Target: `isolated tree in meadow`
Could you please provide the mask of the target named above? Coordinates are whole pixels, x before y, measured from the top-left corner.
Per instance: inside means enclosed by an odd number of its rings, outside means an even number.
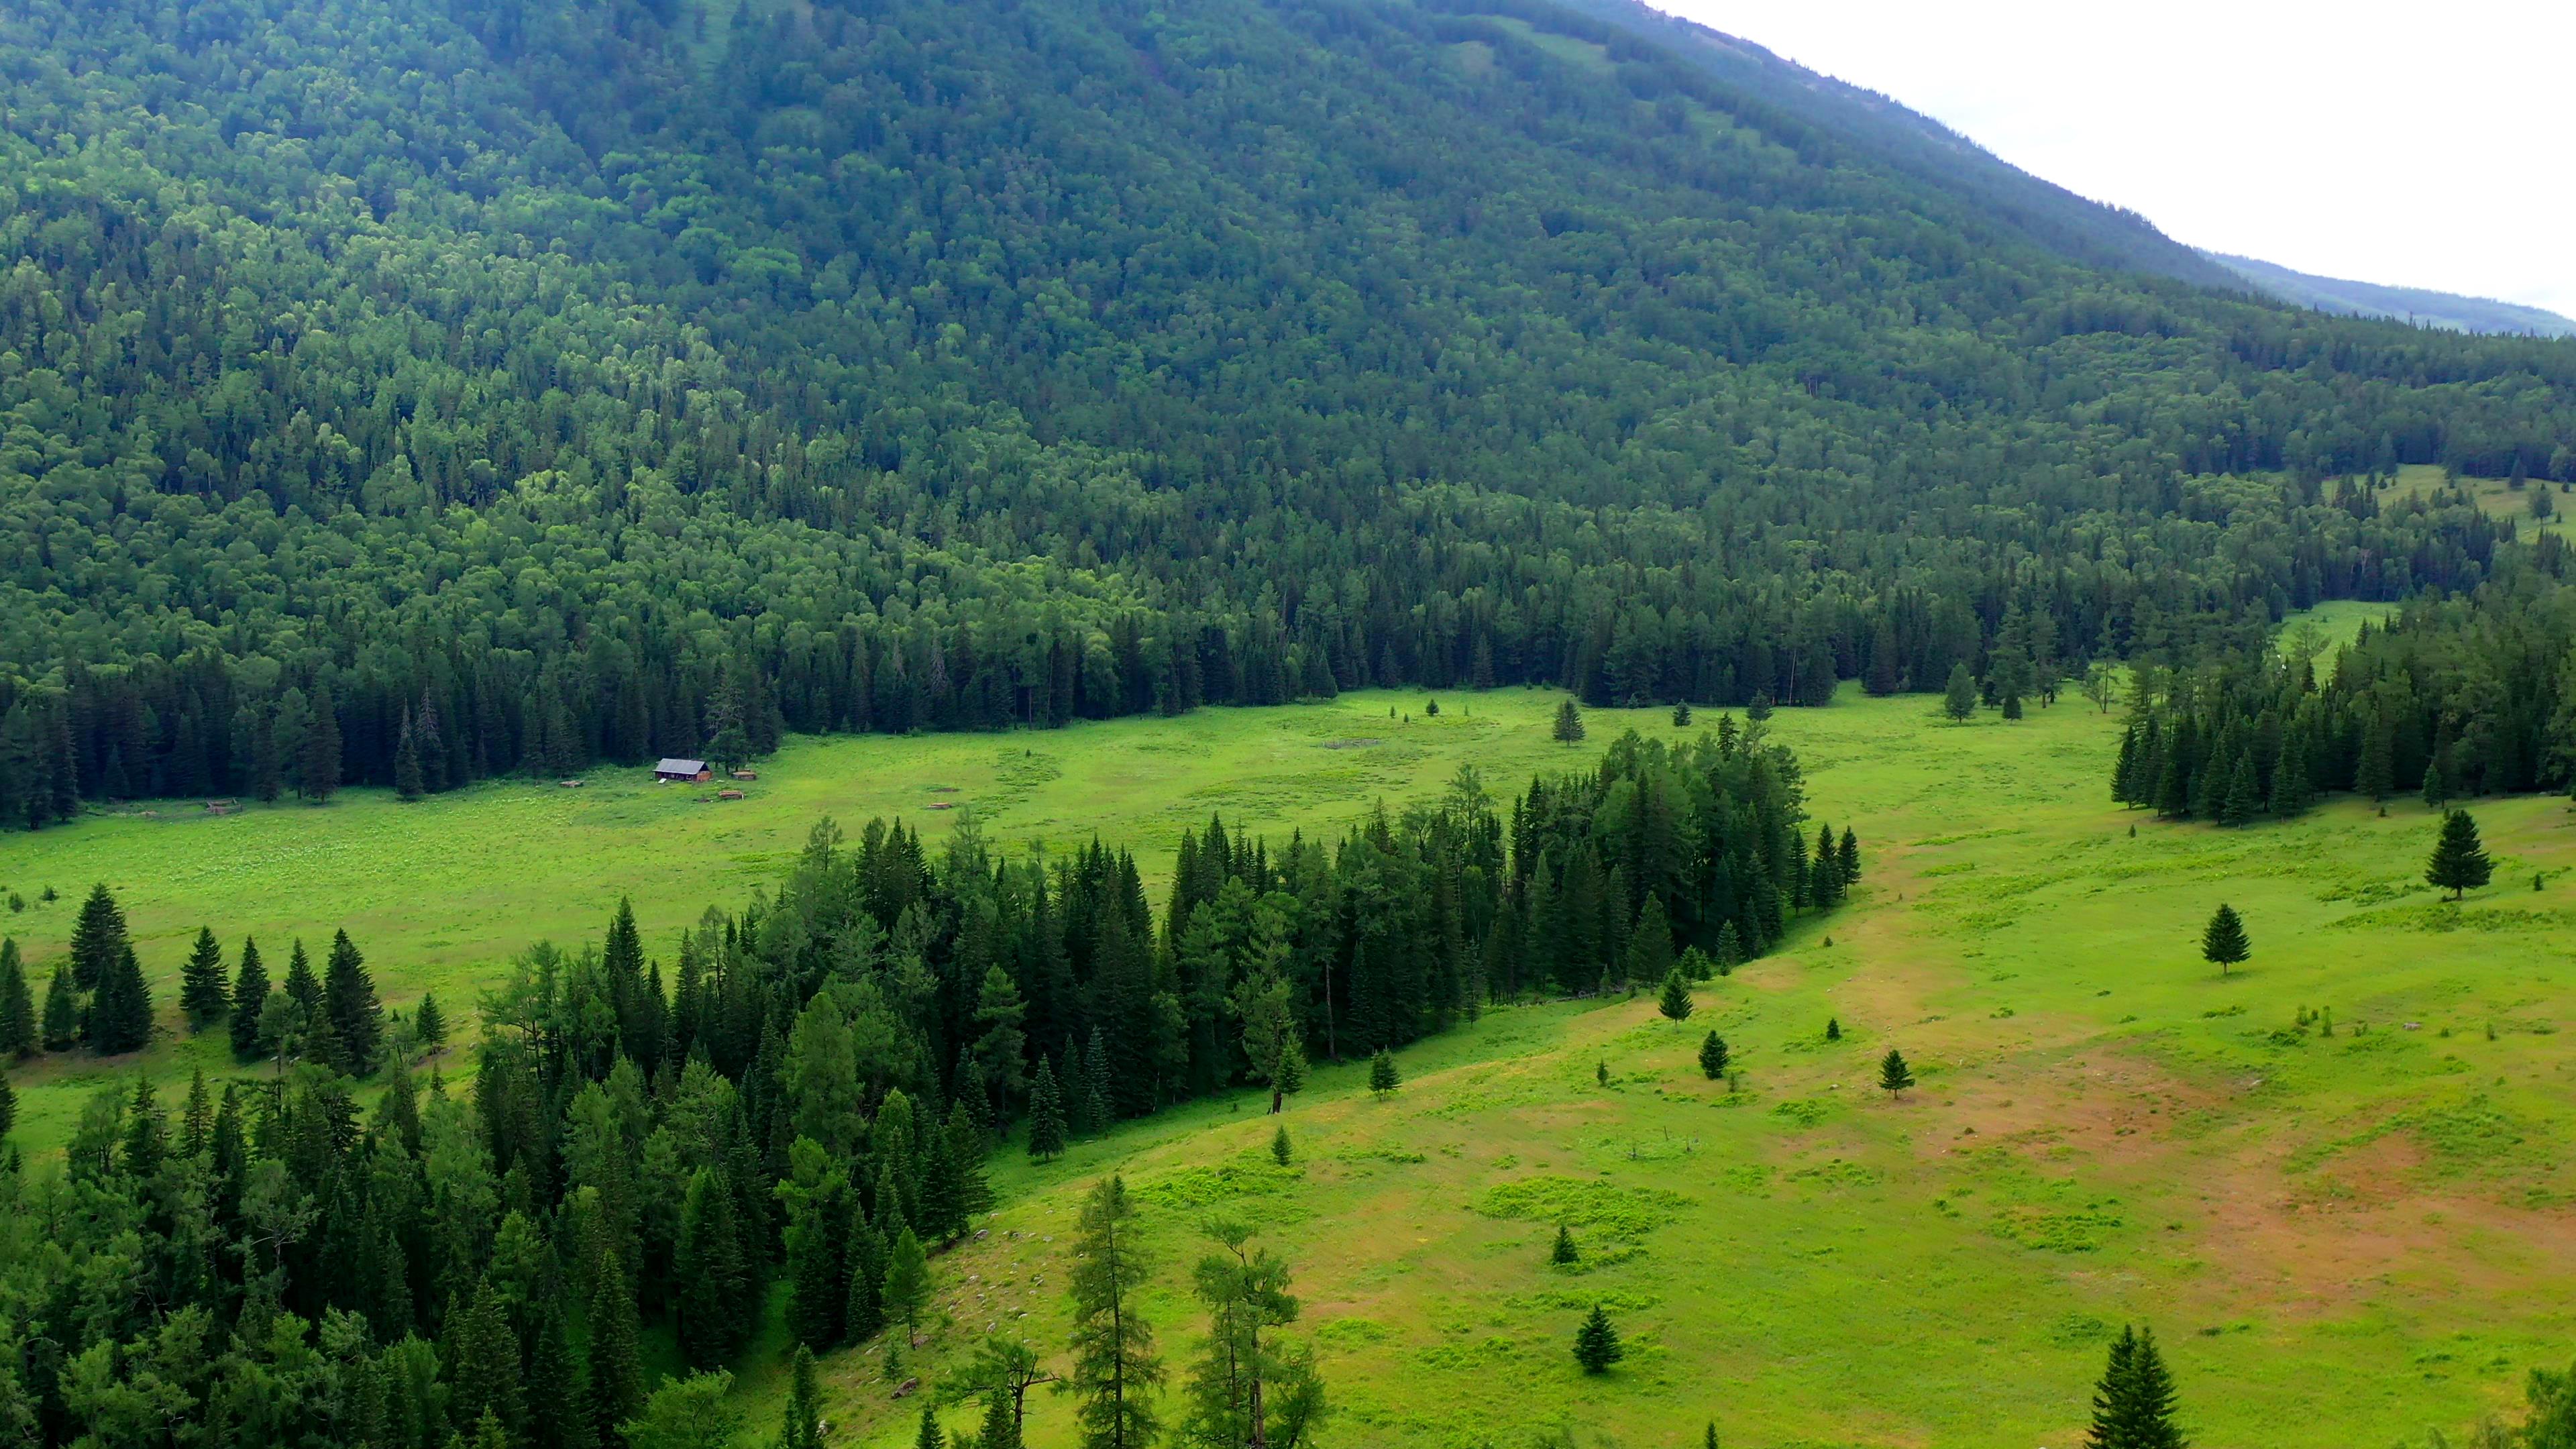
[[[1679,969],[1675,968],[1664,976],[1658,1000],[1658,1011],[1666,1018],[1677,1022],[1687,1019],[1694,1010],[1688,983]]]
[[[1369,1078],[1369,1087],[1373,1094],[1381,1100],[1394,1094],[1401,1086],[1401,1077],[1390,1051],[1381,1046],[1372,1056]]]
[[[1585,725],[1576,702],[1570,698],[1561,701],[1552,729],[1552,738],[1561,743],[1572,744],[1582,741],[1586,736]]]
[[[1729,1061],[1729,1048],[1716,1031],[1712,1030],[1707,1033],[1698,1051],[1698,1061],[1705,1077],[1710,1080],[1719,1080],[1723,1078]]]
[[[1974,714],[1978,701],[1979,693],[1976,678],[1966,662],[1962,661],[1954,665],[1945,687],[1943,709],[1946,716],[1955,722],[1964,722]]]
[[[1275,1163],[1282,1168],[1290,1165],[1293,1159],[1293,1148],[1289,1132],[1284,1123],[1276,1128],[1271,1141],[1270,1150]]]
[[[1096,1185],[1085,1198],[1078,1215],[1069,1290],[1073,1308],[1072,1363],[1066,1386],[1077,1402],[1079,1441],[1087,1449],[1148,1449],[1158,1436],[1160,1421],[1151,1399],[1165,1373],[1154,1351],[1154,1332],[1134,1301],[1146,1282],[1145,1265],[1128,1222],[1134,1214],[1121,1179],[1113,1176]]]
[[[1062,1099],[1050,1059],[1041,1057],[1030,1093],[1028,1155],[1036,1161],[1050,1161],[1065,1151],[1067,1127]]]
[[[1600,1304],[1595,1304],[1577,1332],[1574,1347],[1574,1356],[1585,1373],[1596,1375],[1606,1373],[1611,1366],[1625,1356],[1616,1331]]]
[[[181,1006],[192,1030],[200,1030],[224,1016],[230,1005],[220,949],[210,929],[202,927],[182,973]]]
[[[1839,1025],[1838,1018],[1829,1017],[1828,1025],[1825,1031],[1825,1041],[1836,1042],[1842,1039],[1842,1030]]]
[[[1557,1266],[1567,1266],[1579,1262],[1579,1251],[1568,1226],[1561,1223],[1550,1252],[1550,1264]]]
[[[2174,1384],[2149,1331],[2126,1326],[2109,1350],[2106,1368],[2098,1383],[2084,1449],[2184,1449],[2187,1442],[2176,1423],[2177,1396]]]
[[[1881,1061],[1878,1086],[1893,1097],[1914,1085],[1914,1079],[1899,1050],[1891,1048]]]
[[[246,937],[234,975],[230,1003],[230,1033],[232,1049],[237,1060],[250,1061],[260,1055],[261,1045],[259,1035],[260,1019],[272,986],[254,939]]]
[[[1861,861],[1859,845],[1856,835],[1848,826],[1841,835],[1836,854],[1837,861],[1846,893],[1861,881]]]
[[[1691,724],[1693,715],[1691,705],[1685,701],[1676,703],[1673,708],[1671,717],[1673,726],[1677,728],[1686,728]]]
[[[2250,956],[2250,940],[2240,916],[2227,903],[2220,903],[2205,927],[2202,942],[2204,959],[2221,967],[2222,975],[2227,974],[2228,968],[2244,961]]]
[[[13,938],[0,938],[0,1056],[21,1059],[35,1052],[40,1044],[39,1023],[33,993],[27,980],[20,950]]]
[[[2483,888],[2491,880],[2492,860],[2483,850],[2479,832],[2473,819],[2466,811],[2450,810],[2444,816],[2437,843],[2428,863],[2426,881],[2438,888],[2450,890],[2454,901],[2461,900],[2466,889]]]

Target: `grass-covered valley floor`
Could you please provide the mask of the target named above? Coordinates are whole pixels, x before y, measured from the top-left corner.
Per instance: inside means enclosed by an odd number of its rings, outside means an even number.
[[[988,1234],[934,1261],[940,1324],[901,1372],[924,1381],[991,1324],[1061,1353],[1066,1249],[1079,1192],[1111,1169],[1128,1176],[1158,1271],[1148,1303],[1176,1369],[1201,1334],[1186,1278],[1210,1214],[1246,1218],[1288,1259],[1334,1403],[1328,1446],[1517,1444],[1561,1426],[1583,1444],[1684,1445],[1712,1418],[1727,1445],[2060,1445],[2076,1442],[2107,1335],[2129,1320],[2157,1327],[2200,1445],[2383,1445],[2453,1435],[2576,1350],[2576,1116],[2566,1043],[2571,820],[2561,799],[2476,802],[2497,882],[2454,907],[2421,882],[2434,822],[2421,804],[2333,801],[2300,822],[2231,833],[2124,813],[2106,800],[2118,721],[2071,697],[2020,722],[1941,723],[1926,697],[1870,700],[1849,689],[1834,707],[1777,717],[1808,771],[1811,810],[1861,834],[1868,876],[1851,906],[1706,990],[1681,1026],[1636,1000],[1508,1007],[1402,1054],[1403,1090],[1375,1101],[1362,1064],[1321,1070],[1286,1114],[1296,1162],[1274,1167],[1264,1099],[1247,1092],[1132,1124],[1043,1167],[1004,1152]],[[89,881],[105,878],[127,903],[168,1026],[179,958],[197,926],[319,943],[346,923],[397,1007],[429,987],[457,1007],[532,937],[590,938],[627,893],[659,955],[674,927],[764,881],[812,823],[972,802],[997,840],[1131,840],[1161,872],[1166,841],[1213,810],[1278,836],[1434,790],[1465,759],[1503,789],[1581,756],[1546,739],[1552,694],[1449,696],[1431,720],[1414,694],[1007,736],[801,741],[766,763],[748,801],[720,806],[597,771],[583,791],[501,784],[408,806],[358,793],[326,809],[100,819],[0,842],[0,879],[31,901],[5,928],[49,962]],[[827,1412],[845,1442],[910,1443],[918,1399],[895,1400],[875,1351],[826,1359]],[[132,1065],[75,1059],[21,1073],[23,1147],[57,1143],[84,1085]],[[2254,957],[2226,980],[2198,960],[2198,927],[2221,899],[2244,914]],[[1569,1353],[1577,1319],[1598,1301],[1629,1341],[1623,1364],[1586,1379]],[[784,1335],[772,1331],[743,1367],[757,1427],[773,1412]],[[1740,1088],[1703,1079],[1693,1049],[1712,1026],[1735,1050]],[[230,1065],[214,1038],[152,1052],[156,1073]],[[1901,1047],[1921,1085],[1896,1101],[1874,1089],[1879,1056]],[[1626,726],[1671,732],[1663,712],[1591,713],[1592,750]],[[1032,1443],[1072,1443],[1068,1405],[1035,1399]],[[1586,1254],[1574,1272],[1546,1262],[1559,1222]]]

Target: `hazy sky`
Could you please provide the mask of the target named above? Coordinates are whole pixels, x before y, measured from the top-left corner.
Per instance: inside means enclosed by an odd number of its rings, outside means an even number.
[[[2175,239],[2316,273],[2515,300],[2576,317],[2576,103],[2567,84],[2576,63],[2576,4],[2569,0],[2445,0],[2401,5],[2382,0],[2161,0],[2157,5],[2051,0],[1652,0],[1666,10],[1761,44],[1808,67],[1888,95],[1951,126],[2017,166],[2088,196],[2139,210]]]

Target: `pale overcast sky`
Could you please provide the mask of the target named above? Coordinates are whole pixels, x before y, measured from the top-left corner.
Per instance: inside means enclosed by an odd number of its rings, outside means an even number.
[[[2087,196],[2139,210],[2175,239],[2320,274],[2499,298],[2576,313],[2576,0],[2444,0],[2402,5],[2383,0],[2162,0],[2154,5],[2051,0],[1652,0],[1663,9],[1760,44],[1805,66],[1887,95],[1950,126],[2017,166]]]

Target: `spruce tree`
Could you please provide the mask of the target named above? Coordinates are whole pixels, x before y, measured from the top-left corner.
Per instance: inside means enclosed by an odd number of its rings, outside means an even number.
[[[749,1281],[731,1190],[710,1167],[700,1167],[689,1182],[682,1207],[673,1271],[676,1294],[677,1340],[683,1359],[692,1369],[707,1370],[719,1367],[738,1350],[747,1333]]]
[[[1710,1030],[1699,1047],[1698,1060],[1705,1077],[1710,1080],[1719,1080],[1724,1077],[1729,1059],[1729,1048],[1716,1031]]]
[[[2175,1422],[2176,1392],[2150,1332],[2125,1326],[2109,1350],[2105,1371],[2096,1386],[2092,1421],[2085,1441],[2086,1449],[2184,1449],[2186,1442]]]
[[[945,1449],[946,1441],[937,1420],[935,1405],[926,1401],[922,1408],[915,1440],[914,1449]]]
[[[1674,704],[1671,716],[1672,723],[1675,728],[1688,728],[1692,721],[1692,709],[1689,703],[1685,701]]]
[[[68,961],[59,963],[50,979],[41,1017],[41,1040],[45,1051],[67,1050],[79,1040],[81,1013],[76,984]]]
[[[181,1006],[192,1030],[199,1031],[224,1016],[229,1008],[229,995],[219,946],[210,929],[202,927],[182,972]]]
[[[1586,1374],[1597,1375],[1606,1373],[1611,1366],[1625,1356],[1617,1334],[1602,1307],[1596,1303],[1578,1330],[1574,1346],[1574,1356]]]
[[[230,1033],[232,1050],[237,1060],[250,1061],[260,1054],[259,1026],[271,985],[255,940],[246,937],[235,973],[230,1002]]]
[[[5,1139],[14,1125],[16,1102],[15,1092],[4,1075],[0,1075],[0,1139]]]
[[[1720,975],[1730,975],[1735,967],[1743,963],[1746,958],[1735,922],[1730,919],[1721,925],[1712,955]]]
[[[1391,1053],[1384,1047],[1379,1047],[1372,1057],[1369,1078],[1369,1088],[1376,1097],[1382,1100],[1394,1094],[1401,1085],[1400,1074]]]
[[[1955,722],[1965,722],[1974,714],[1978,700],[1978,689],[1976,679],[1967,662],[1961,660],[1953,666],[1945,687],[1943,709],[1948,718]]]
[[[2259,787],[2257,774],[2250,755],[2240,753],[2229,775],[2227,789],[2219,807],[2219,824],[2228,827],[2241,827],[2251,823],[2261,815],[2264,803]]]
[[[822,1449],[823,1439],[815,1358],[811,1348],[801,1344],[797,1347],[792,1366],[791,1389],[783,1413],[780,1432],[775,1442],[776,1449]]]
[[[344,930],[336,931],[328,959],[324,984],[325,1009],[339,1040],[348,1068],[354,1074],[362,1076],[374,1068],[382,1043],[382,1009],[362,957]]]
[[[2393,730],[2373,715],[2364,718],[2361,725],[2362,743],[2356,772],[2355,791],[2376,805],[2395,792]]]
[[[1677,1022],[1687,1019],[1694,1009],[1687,981],[1677,968],[1664,976],[1658,1001],[1658,1009],[1664,1017]]]
[[[2428,808],[2443,809],[2449,797],[2449,783],[2443,761],[2443,753],[2438,747],[2427,761],[2421,784],[2421,798]]]
[[[334,703],[327,688],[317,687],[314,692],[310,718],[306,728],[299,771],[298,791],[304,798],[316,804],[325,804],[340,787],[342,764],[342,740]]]
[[[1582,741],[1586,736],[1586,728],[1580,711],[1574,699],[1570,697],[1561,701],[1552,728],[1552,738],[1558,742],[1571,745]]]
[[[291,943],[289,966],[283,981],[283,990],[296,1006],[309,1015],[322,1010],[324,998],[323,990],[319,979],[312,970],[308,956],[299,937]]]
[[[1062,1100],[1051,1061],[1041,1057],[1030,1093],[1028,1155],[1036,1161],[1050,1161],[1063,1153],[1066,1147],[1067,1126]]]
[[[1837,862],[1842,876],[1843,888],[1846,893],[1861,881],[1861,862],[1859,846],[1855,833],[1847,826],[1840,839],[1837,851]]]
[[[2484,887],[2491,880],[2492,860],[2483,850],[2479,832],[2473,819],[2466,811],[2450,810],[2444,816],[2437,843],[2428,863],[2425,879],[2437,888],[2451,890],[2454,902],[2463,898],[2465,890]]]
[[[949,1173],[953,1187],[956,1232],[964,1233],[975,1216],[991,1211],[994,1199],[985,1171],[986,1139],[981,1125],[973,1118],[965,1101],[953,1102],[944,1133],[944,1150],[950,1162]]]
[[[90,1002],[84,1029],[91,1050],[102,1056],[143,1049],[152,1035],[152,1007],[149,991],[130,942],[122,946],[116,962],[106,970]]]
[[[906,1347],[918,1347],[918,1319],[930,1296],[927,1257],[920,1238],[909,1225],[903,1225],[888,1248],[879,1291],[882,1310],[887,1321],[902,1323],[906,1330]]]
[[[522,1377],[523,1347],[507,1316],[504,1293],[487,1274],[479,1280],[469,1300],[461,1304],[451,1302],[445,1326],[445,1359],[451,1396],[449,1407],[454,1422],[477,1422],[488,1412],[498,1420],[512,1445],[525,1443],[528,1412]],[[543,1385],[543,1391],[552,1392],[554,1385]]]
[[[848,1253],[850,1269],[844,1320],[849,1343],[864,1343],[883,1330],[886,1321],[881,1292],[887,1249],[886,1238],[861,1215],[854,1214]]]
[[[1569,1266],[1579,1262],[1579,1251],[1567,1225],[1561,1223],[1550,1252],[1550,1264],[1556,1266]]]
[[[1892,1047],[1882,1060],[1878,1085],[1892,1097],[1914,1085],[1914,1079],[1900,1052]]]
[[[1108,1130],[1115,1123],[1114,1100],[1103,1033],[1098,1026],[1093,1026],[1085,1054],[1082,1108],[1081,1115],[1087,1125],[1084,1130],[1090,1134]]]
[[[593,1411],[603,1445],[615,1445],[614,1428],[641,1412],[646,1395],[637,1305],[616,1252],[601,1248],[592,1271],[587,1318]]]
[[[529,1361],[529,1378],[537,1390],[530,1398],[529,1449],[601,1449],[588,1359],[570,1334],[559,1295],[548,1292],[545,1301],[535,1307],[537,1321]]]
[[[1275,1129],[1271,1144],[1271,1154],[1276,1165],[1284,1168],[1290,1165],[1293,1159],[1293,1149],[1291,1140],[1287,1127],[1282,1123]]]
[[[125,1133],[118,1152],[118,1169],[139,1182],[148,1182],[157,1175],[167,1158],[167,1125],[148,1077],[138,1075],[133,1095],[125,1115]]]
[[[12,1060],[23,1059],[38,1050],[40,1043],[40,1024],[32,991],[27,980],[19,948],[13,938],[0,938],[0,1055]]]
[[[1080,1207],[1069,1288],[1073,1308],[1072,1365],[1065,1383],[1077,1402],[1076,1415],[1085,1449],[1150,1449],[1161,1424],[1150,1399],[1165,1375],[1154,1349],[1154,1332],[1135,1301],[1146,1283],[1145,1266],[1129,1225],[1133,1211],[1120,1178],[1113,1176],[1094,1186]]]
[[[397,799],[407,803],[419,800],[424,793],[423,770],[411,715],[406,709],[400,722],[393,770]]]
[[[2238,914],[2227,903],[2220,903],[2205,928],[2202,943],[2204,960],[2221,966],[2222,975],[2226,975],[2229,967],[2250,957],[2250,939]]]
[[[130,943],[127,924],[120,908],[105,883],[97,883],[83,904],[76,918],[70,941],[70,958],[76,987],[84,993],[96,993]]]
[[[1837,1018],[1830,1017],[1824,1035],[1827,1042],[1838,1042],[1842,1037],[1842,1032]]]
[[[413,1021],[415,1036],[425,1050],[436,1050],[443,1044],[447,1029],[443,1014],[431,994],[425,993],[415,1010]]]

